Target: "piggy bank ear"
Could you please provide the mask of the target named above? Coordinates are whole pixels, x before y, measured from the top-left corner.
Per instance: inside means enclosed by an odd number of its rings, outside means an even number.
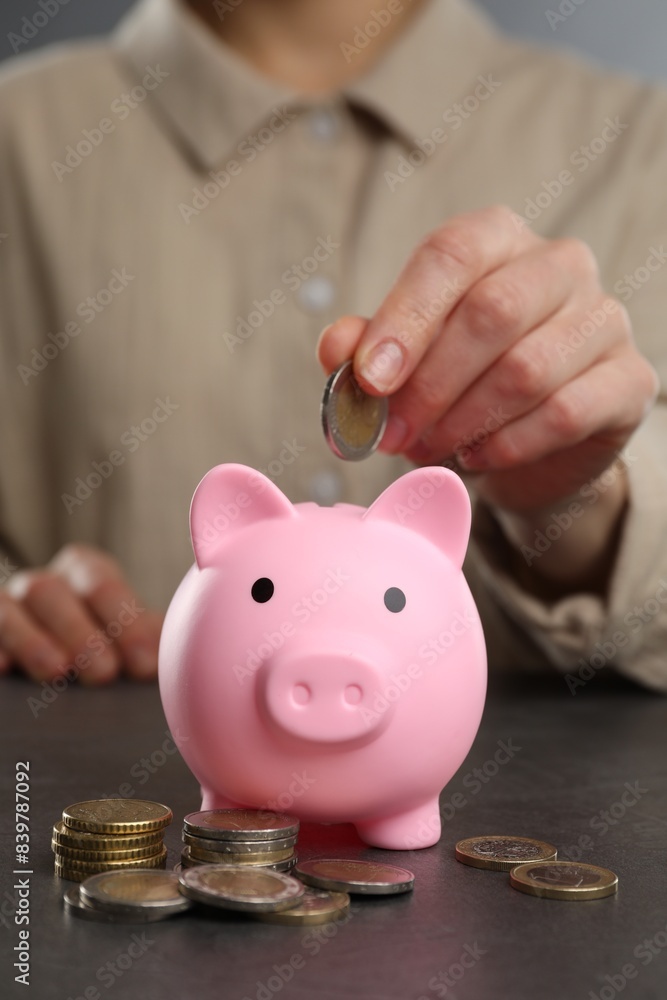
[[[254,523],[270,518],[291,518],[297,516],[296,509],[271,480],[255,470],[239,464],[224,464],[214,468],[207,473],[196,488],[190,508],[190,527],[192,543],[197,564],[200,569],[215,564],[221,547],[238,531]]]
[[[422,535],[443,551],[458,568],[462,566],[470,533],[471,521],[471,506],[469,497],[463,482],[455,473],[442,467],[428,467],[414,470],[406,474],[389,486],[367,510],[363,517],[369,520],[379,519],[401,525]]]

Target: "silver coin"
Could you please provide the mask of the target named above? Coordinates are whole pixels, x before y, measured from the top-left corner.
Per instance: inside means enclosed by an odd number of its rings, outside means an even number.
[[[295,906],[305,891],[303,884],[291,876],[272,871],[246,866],[214,865],[204,865],[189,869],[180,874],[181,891],[191,899],[205,904],[232,910],[274,912]]]
[[[298,863],[295,868],[295,875],[307,884],[319,888],[356,894],[396,894],[411,891],[414,885],[414,874],[408,870],[387,864],[361,860],[329,859],[317,859]]]
[[[191,904],[181,893],[179,879],[173,872],[149,869],[141,870],[137,869],[103,872],[92,876],[80,885],[80,895],[83,903],[94,908],[118,914],[130,915],[142,911],[158,913],[165,917],[188,909]]]
[[[187,833],[216,840],[243,841],[278,840],[297,836],[300,822],[295,817],[266,810],[236,809],[221,810],[201,811],[188,814],[184,819],[184,829]]]
[[[182,839],[185,844],[196,849],[232,855],[241,855],[274,852],[293,848],[296,843],[296,836],[270,840],[226,840],[202,837],[183,830]]]
[[[352,361],[347,361],[331,374],[325,386],[320,412],[323,430],[328,444],[335,455],[345,460],[358,461],[370,456],[376,449],[383,436],[388,416],[388,402],[386,397],[371,396],[362,390],[354,376]]]

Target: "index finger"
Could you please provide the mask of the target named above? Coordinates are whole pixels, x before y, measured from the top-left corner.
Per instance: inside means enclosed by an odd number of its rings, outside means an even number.
[[[363,388],[374,394],[389,395],[401,387],[413,372],[443,323],[469,289],[484,276],[525,251],[526,247],[540,239],[518,225],[518,216],[506,208],[498,206],[459,216],[430,234],[411,256],[393,287],[368,325],[356,349],[354,360],[355,373]]]

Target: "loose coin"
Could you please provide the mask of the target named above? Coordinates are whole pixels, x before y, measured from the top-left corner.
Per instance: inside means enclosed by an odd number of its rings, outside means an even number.
[[[125,860],[136,860],[154,856],[160,852],[161,848],[160,843],[150,845],[146,847],[115,850],[86,850],[65,846],[52,840],[51,845],[52,851],[61,859],[89,862],[121,862]]]
[[[259,840],[276,840],[297,836],[300,822],[293,816],[267,811],[244,809],[229,809],[194,812],[184,816],[184,829],[187,833],[213,839],[250,841]]]
[[[242,865],[240,864],[254,865],[274,863],[289,859],[294,853],[292,846],[282,851],[265,852],[257,852],[253,854],[236,855],[228,854],[222,855],[218,852],[203,850],[190,843],[190,858],[206,862],[231,864]]]
[[[311,888],[307,888],[297,905],[287,910],[271,913],[257,913],[257,919],[266,922],[290,925],[311,925],[328,923],[348,912],[350,904],[350,897],[348,893],[324,891]]]
[[[141,871],[120,871],[100,873],[87,879],[80,887],[80,898],[84,904],[95,909],[120,915],[133,916],[143,914],[151,914],[147,919],[159,919],[189,909],[192,904],[180,891],[179,876],[173,872],[165,871],[145,870]]]
[[[93,921],[112,923],[124,922],[122,916],[93,909],[83,903],[80,897],[80,886],[74,886],[66,890],[63,899],[64,910],[71,915]]]
[[[91,921],[110,923],[146,923],[164,919],[172,915],[164,912],[144,908],[126,912],[114,912],[110,910],[97,909],[85,903],[80,896],[80,886],[73,886],[66,891],[63,898],[64,909],[70,915]]]
[[[171,809],[159,803],[144,800],[119,798],[113,799],[94,800],[72,804],[63,811],[63,820],[66,827],[95,833],[131,833],[144,832],[162,829],[170,823],[173,817]]]
[[[303,884],[291,876],[272,871],[260,870],[248,866],[205,865],[183,871],[180,876],[181,891],[190,898],[202,903],[228,909],[248,911],[274,911],[287,909],[296,904],[305,891]]]
[[[414,874],[408,870],[387,864],[361,860],[328,859],[299,862],[295,868],[295,874],[306,884],[320,888],[357,894],[396,894],[411,891],[414,885]]]
[[[138,848],[143,849],[155,844],[160,845],[164,834],[162,829],[146,833],[128,834],[102,834],[76,830],[68,828],[60,819],[53,827],[52,841],[61,846],[85,850],[114,850]]]
[[[585,900],[605,897],[616,893],[618,886],[618,878],[612,871],[595,865],[564,861],[546,861],[548,862],[522,864],[513,868],[510,873],[510,882],[513,888],[531,895],[560,900]]]
[[[532,838],[498,835],[469,837],[458,842],[455,849],[456,859],[465,864],[478,868],[507,871],[523,863],[554,860],[557,856],[557,849],[551,844]]]
[[[269,840],[227,840],[208,838],[189,833],[184,830],[181,838],[185,844],[203,850],[234,855],[252,854],[285,850],[294,848],[297,838],[293,836],[279,839]]]
[[[332,451],[340,458],[353,461],[364,459],[375,451],[384,433],[388,415],[388,402],[386,398],[371,396],[362,390],[353,373],[353,361],[347,361],[331,374],[325,386],[320,412],[322,425],[327,442]]]

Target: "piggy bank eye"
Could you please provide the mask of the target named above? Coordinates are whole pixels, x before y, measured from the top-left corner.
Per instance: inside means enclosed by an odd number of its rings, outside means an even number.
[[[387,589],[384,595],[384,604],[389,611],[395,613],[402,611],[406,604],[406,597],[402,590],[396,587],[392,587]]]
[[[260,578],[252,585],[251,592],[252,598],[258,603],[265,603],[269,601],[273,595],[274,591],[274,583],[268,578]]]

